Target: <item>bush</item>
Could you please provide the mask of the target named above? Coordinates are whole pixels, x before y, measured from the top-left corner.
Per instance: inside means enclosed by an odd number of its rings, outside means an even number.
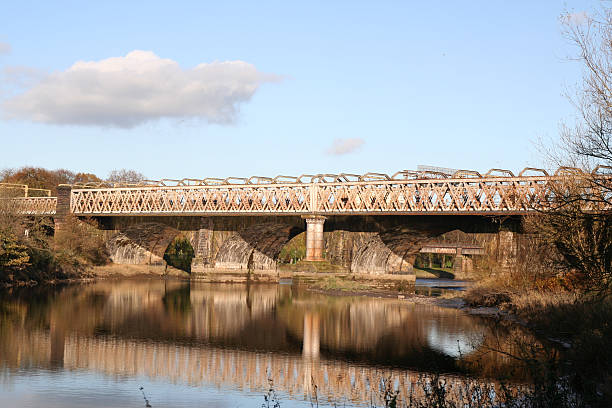
[[[81,258],[83,264],[103,265],[109,262],[109,255],[104,242],[103,232],[98,230],[94,220],[88,220],[82,221],[73,216],[67,217],[60,230],[56,231],[54,241],[54,248],[60,261],[64,260],[67,261],[72,258]],[[75,260],[69,260],[67,267],[72,268],[75,264]]]
[[[163,257],[167,264],[174,267],[190,273],[191,271],[191,264],[195,254],[192,246],[189,240],[185,237],[179,236],[172,241],[168,247]]]

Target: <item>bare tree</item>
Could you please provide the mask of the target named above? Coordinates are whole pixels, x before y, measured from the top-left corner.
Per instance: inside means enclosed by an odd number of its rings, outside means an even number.
[[[108,182],[117,183],[132,183],[134,184],[142,182],[146,178],[143,174],[133,170],[123,169],[115,170],[111,171],[107,179]]]
[[[612,118],[612,9],[604,7],[598,15],[581,15],[580,19],[569,13],[561,17],[566,37],[575,45],[578,51],[576,59],[583,66],[583,76],[579,89],[570,98],[577,111],[576,124],[561,126],[560,152],[552,153],[552,159],[560,165],[572,167],[580,170],[568,169],[550,182],[551,194],[538,209],[543,210],[540,216],[529,219],[526,225],[528,229],[542,237],[544,245],[549,245],[556,255],[552,257],[561,268],[574,274],[585,289],[601,292],[612,284],[612,218],[610,210],[612,203],[612,149],[611,141]]]
[[[583,76],[581,85],[575,95],[570,96],[570,100],[577,109],[578,119],[574,126],[563,125],[561,134],[562,144],[570,160],[584,168],[592,168],[595,164],[612,165],[612,142],[611,138],[612,124],[612,9],[605,7],[598,15],[583,14],[581,19],[572,18],[572,14],[566,13],[562,18],[566,38],[575,45],[578,50],[578,54],[575,59],[581,63],[583,68]]]

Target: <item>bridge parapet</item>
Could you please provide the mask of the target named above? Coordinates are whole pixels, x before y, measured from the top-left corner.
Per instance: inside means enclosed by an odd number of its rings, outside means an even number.
[[[450,176],[441,173],[429,172],[400,171],[391,176],[378,173],[368,173],[364,175],[335,174],[302,175],[298,177],[280,176],[274,178],[258,177],[197,180],[193,179],[146,181],[140,184],[112,185],[101,183],[58,187],[69,192],[65,200],[63,195],[59,206],[70,205],[61,211],[81,216],[148,215],[357,215],[413,214],[428,215],[438,214],[459,215],[463,214],[500,215],[525,214],[539,205],[549,202],[554,197],[555,183],[570,177],[581,177],[589,175],[577,169],[560,168],[553,176],[541,169],[526,168],[517,175],[507,170],[493,169],[483,176],[478,172],[461,170]],[[51,214],[50,206],[57,201],[54,197],[33,198],[29,201],[23,201],[26,214]],[[599,166],[592,174],[609,184],[612,177],[609,173],[601,174]]]
[[[536,203],[548,200],[550,176],[532,176],[528,177],[490,177],[449,179],[387,180],[297,184],[243,184],[153,187],[149,186],[114,188],[89,188],[73,189],[71,195],[71,212],[77,215],[111,215],[122,214],[145,215],[183,214],[194,215],[285,214],[300,215],[315,214],[319,215],[336,214],[455,214],[459,213],[482,214],[518,214],[528,212]]]
[[[56,211],[57,201],[57,197],[23,197],[19,198],[11,199],[14,206],[12,209],[18,214],[29,215],[55,215]]]

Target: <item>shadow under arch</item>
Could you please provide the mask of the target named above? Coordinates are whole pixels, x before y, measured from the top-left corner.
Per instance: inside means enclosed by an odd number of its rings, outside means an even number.
[[[158,265],[165,265],[164,254],[170,244],[180,232],[179,230],[162,223],[146,222],[147,223],[134,224],[122,229],[107,240],[106,245],[112,261],[117,264]]]
[[[325,224],[325,232],[341,231],[348,233],[347,237],[353,247],[350,262],[350,270],[354,273],[379,274],[388,273],[411,273],[414,261],[421,248],[446,233],[457,230],[467,234],[474,233],[485,233],[494,234],[499,232],[502,227],[514,231],[520,231],[520,216],[510,216],[448,215],[387,215],[385,216],[343,216],[329,217]]]
[[[275,270],[278,257],[284,245],[295,236],[305,230],[292,224],[273,222],[266,222],[252,225],[234,234],[222,243],[215,258],[215,267],[227,269],[268,270]]]

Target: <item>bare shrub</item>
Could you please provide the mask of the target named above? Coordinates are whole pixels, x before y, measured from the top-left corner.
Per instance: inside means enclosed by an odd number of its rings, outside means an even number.
[[[73,216],[68,216],[65,220],[60,230],[56,231],[54,241],[54,248],[59,254],[73,255],[80,258],[86,263],[94,265],[101,265],[106,264],[109,260],[109,256],[105,244],[103,234],[98,228],[94,220],[88,220],[82,221]]]

